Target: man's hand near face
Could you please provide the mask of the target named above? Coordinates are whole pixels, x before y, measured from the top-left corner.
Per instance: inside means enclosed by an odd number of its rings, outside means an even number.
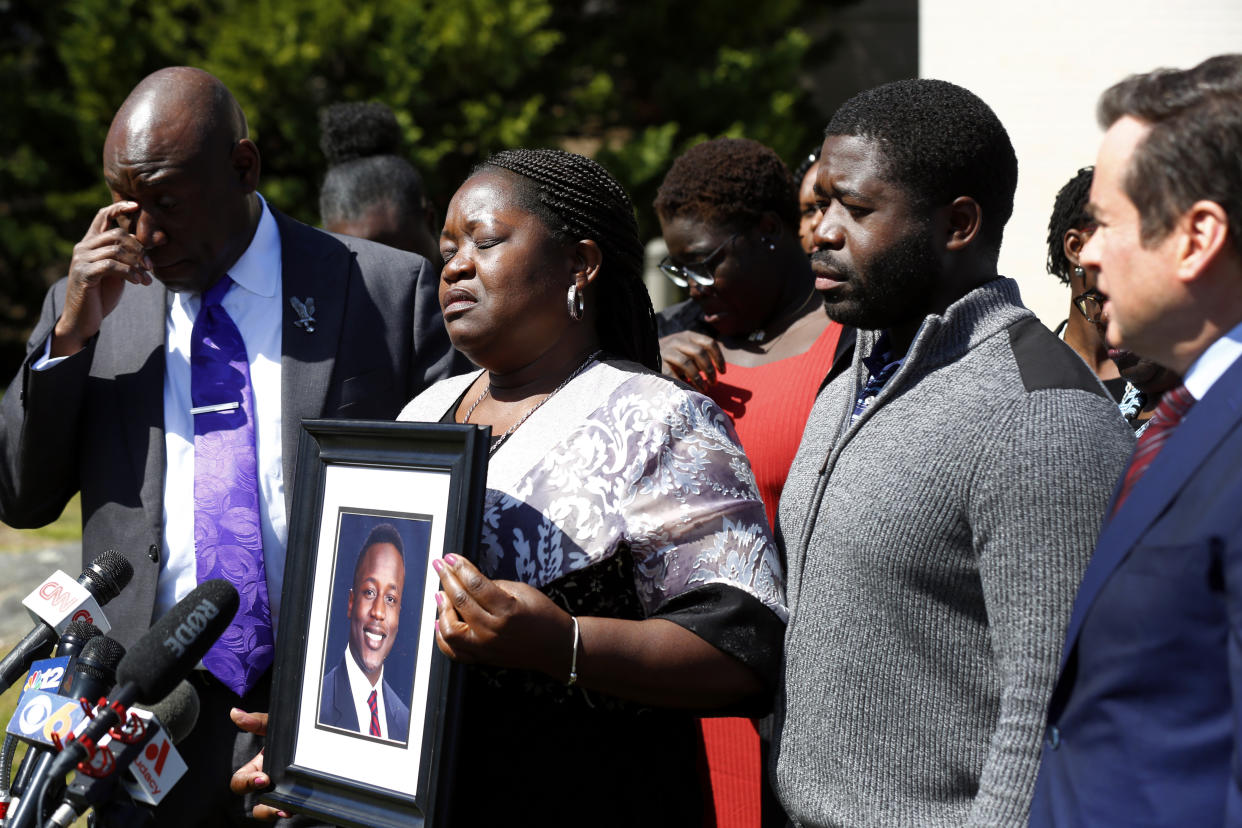
[[[136,284],[149,285],[152,280],[150,263],[141,244],[135,236],[118,226],[117,218],[136,211],[140,205],[131,201],[119,201],[100,209],[82,240],[75,247],[70,265],[64,310],[53,331],[51,357],[69,356],[81,350],[89,339],[98,332],[103,319],[117,306],[126,281]]]

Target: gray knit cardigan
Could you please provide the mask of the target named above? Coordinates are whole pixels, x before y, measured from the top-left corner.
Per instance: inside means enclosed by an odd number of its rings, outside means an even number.
[[[1093,548],[1109,495],[1132,450],[1133,438],[1117,408],[1087,366],[1022,306],[1015,281],[999,278],[971,291],[941,315],[926,318],[902,366],[854,426],[849,426],[856,390],[867,377],[860,357],[870,352],[878,334],[860,331],[854,365],[819,394],[781,498],[778,527],[788,558],[789,619],[772,770],[778,794],[795,825],[901,826],[1024,825],[1036,774],[1045,713],[1076,588]]]

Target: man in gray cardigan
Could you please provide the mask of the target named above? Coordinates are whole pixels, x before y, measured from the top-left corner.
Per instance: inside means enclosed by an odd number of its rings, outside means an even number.
[[[1009,138],[993,112],[971,92],[943,81],[915,80],[886,85],[855,96],[835,114],[826,132],[815,191],[824,215],[815,231],[814,272],[831,318],[860,329],[853,366],[828,380],[814,407],[782,497],[778,526],[788,556],[790,609],[774,757],[775,788],[796,825],[1015,825],[1024,823],[1037,767],[1043,718],[1075,589],[1090,555],[1106,502],[1133,444],[1129,430],[1091,370],[1022,306],[1016,284],[995,271],[1003,228],[1011,212],[1018,165]]]

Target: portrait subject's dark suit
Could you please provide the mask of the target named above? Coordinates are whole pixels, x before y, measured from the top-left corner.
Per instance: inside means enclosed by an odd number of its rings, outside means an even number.
[[[1112,518],[1107,520],[1078,594],[1068,630],[1058,683],[1052,697],[1030,822],[1034,826],[1242,826],[1242,759],[1237,748],[1242,738],[1242,470],[1242,363],[1240,359],[1194,404]]]
[[[124,554],[135,568],[130,585],[104,609],[114,637],[128,648],[151,626],[161,554],[165,461],[163,388],[167,290],[159,283],[125,286],[118,306],[103,321],[99,334],[83,350],[42,372],[33,370],[65,302],[66,279],[51,288],[28,346],[26,362],[0,402],[0,520],[17,527],[41,526],[57,518],[75,492],[81,491],[84,563],[110,548]],[[324,233],[272,211],[280,234],[282,270],[281,390],[282,464],[287,512],[291,521],[295,462],[302,418],[392,419],[424,386],[464,369],[469,364],[450,346],[437,299],[438,273],[422,257],[366,241]],[[257,752],[262,741],[236,730],[228,718],[229,693],[221,691],[210,710],[206,699],[195,730],[179,748],[196,775],[202,767],[211,777],[182,780],[163,802],[159,824],[188,825],[187,818],[220,806],[242,812],[242,799],[227,792],[228,775]],[[300,318],[289,299],[314,299],[314,332],[293,324]],[[252,710],[268,710],[266,680],[239,702]],[[201,693],[212,688],[203,671],[193,671]]]
[[[347,668],[343,657],[338,664],[326,673],[322,682],[319,715],[319,720],[322,724],[366,733],[359,725],[356,708],[351,693]],[[409,718],[409,708],[397,695],[386,681],[381,681],[386,717],[388,738],[395,741],[404,741],[408,738]]]

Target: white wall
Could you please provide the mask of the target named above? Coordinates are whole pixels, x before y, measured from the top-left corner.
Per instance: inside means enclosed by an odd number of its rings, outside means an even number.
[[[1101,91],[1129,74],[1163,66],[1188,67],[1213,54],[1242,51],[1242,0],[1195,0],[1189,3],[1166,0],[1045,0],[1039,3],[996,0],[921,0],[919,8],[919,76],[953,81],[975,92],[995,110],[1011,135],[1020,165],[1014,215],[1007,226],[1000,261],[1001,273],[1019,279],[1025,302],[1051,327],[1067,316],[1069,291],[1045,271],[1047,224],[1057,190],[1081,167],[1093,163],[1101,134],[1095,120],[1095,106]]]

